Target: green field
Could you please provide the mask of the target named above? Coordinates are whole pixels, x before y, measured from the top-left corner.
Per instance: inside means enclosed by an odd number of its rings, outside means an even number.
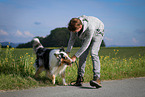
[[[40,77],[36,79],[34,78],[35,70],[33,66],[33,65],[35,61],[35,55],[32,48],[26,49],[21,49],[11,48],[7,47],[6,49],[0,48],[0,90],[5,90],[22,89],[45,86],[52,86],[51,81],[47,78],[44,75],[44,71],[40,76]],[[145,76],[145,47],[114,47],[109,48],[101,48],[99,53],[101,64],[101,79],[104,80],[108,80],[119,79],[135,77],[140,77]],[[75,80],[77,76],[77,68],[76,64],[73,64],[73,66],[66,69],[66,82],[69,83]],[[84,78],[85,82],[90,82],[88,81],[92,80],[93,75],[92,68],[92,64],[90,55],[88,55],[86,66],[86,70]],[[58,75],[56,82],[57,84],[61,85],[62,83],[61,79]],[[70,56],[71,56],[80,48],[74,48],[70,54]],[[77,61],[78,63],[78,58]]]

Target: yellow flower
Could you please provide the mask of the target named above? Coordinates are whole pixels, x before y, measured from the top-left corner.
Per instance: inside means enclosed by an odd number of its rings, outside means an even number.
[[[7,45],[7,48],[9,48],[9,45]]]
[[[126,62],[127,61],[126,58],[122,60]]]
[[[105,56],[100,56],[102,60],[102,58]]]

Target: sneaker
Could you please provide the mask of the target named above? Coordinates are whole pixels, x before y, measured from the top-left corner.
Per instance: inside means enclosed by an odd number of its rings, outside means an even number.
[[[90,85],[93,87],[100,88],[102,87],[100,78],[96,78],[96,80],[94,77],[94,79],[90,81]]]
[[[84,81],[83,77],[79,76],[78,75],[77,80],[75,83],[71,82],[71,85],[74,86],[82,86],[82,82]]]

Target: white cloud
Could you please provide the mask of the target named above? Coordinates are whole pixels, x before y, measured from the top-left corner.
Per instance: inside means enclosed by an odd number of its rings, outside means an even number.
[[[103,38],[108,41],[112,41],[113,39],[106,37]]]
[[[23,33],[21,31],[17,30],[16,35],[17,36],[23,36]]]
[[[22,31],[18,30],[17,29],[16,36],[23,37],[33,37],[34,35],[28,31],[20,32]]]
[[[9,35],[8,32],[4,31],[5,30],[0,30],[0,35],[7,35],[5,36]]]
[[[27,31],[25,31],[24,34],[26,36],[31,37],[35,36],[33,34]]]
[[[137,41],[136,38],[132,38],[133,43],[136,43],[134,44],[138,43],[138,39]]]

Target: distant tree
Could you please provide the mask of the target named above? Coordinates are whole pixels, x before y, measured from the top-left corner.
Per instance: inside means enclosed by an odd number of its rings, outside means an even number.
[[[69,39],[69,31],[65,28],[57,28],[53,30],[52,30],[50,34],[51,35],[49,35],[45,38],[43,39],[42,44],[46,47],[56,47],[65,46],[63,47],[67,46],[67,43]]]
[[[18,45],[17,48],[32,48],[32,45],[33,41],[31,40],[30,42],[21,44]],[[43,39],[43,37],[42,37],[37,36],[33,38],[38,38],[41,42]]]
[[[16,47],[19,48],[32,48],[32,41],[27,43],[21,44],[20,44]]]
[[[37,39],[38,37],[40,41],[44,47],[59,47],[64,46],[62,47],[67,47],[70,35],[70,34],[67,28],[63,27],[64,28],[57,28],[53,30],[52,29],[50,35],[46,36],[45,38],[37,36]],[[16,48],[31,48],[32,47],[32,43],[33,41],[23,44],[21,44]],[[81,40],[80,39],[76,39],[76,41],[74,45],[74,47],[80,47],[81,45]],[[105,44],[103,40],[101,46],[104,47],[105,47]]]
[[[102,40],[101,47],[105,47],[106,46],[104,40]]]
[[[9,46],[9,48],[11,48],[13,47],[9,45],[6,46],[1,46],[1,48],[7,48],[7,46]]]

